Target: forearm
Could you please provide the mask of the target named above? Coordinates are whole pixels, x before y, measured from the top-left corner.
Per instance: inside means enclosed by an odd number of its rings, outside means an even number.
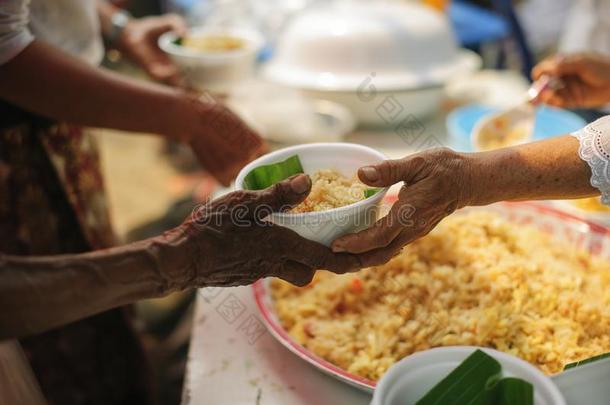
[[[41,332],[63,324],[75,321],[109,309],[128,304],[142,299],[158,297],[173,291],[186,287],[193,275],[185,249],[186,237],[182,232],[176,231],[166,235],[122,247],[82,254],[40,257],[24,257],[0,255],[0,339],[22,336]]]
[[[176,131],[169,123],[168,117],[172,114],[179,114],[186,102],[186,96],[178,90],[164,86],[125,78],[120,75],[101,68],[93,67],[37,39],[9,62],[0,66],[0,97],[25,109],[53,119],[89,126],[111,128],[142,132],[170,134]]]
[[[599,195],[599,191],[590,184],[591,171],[587,163],[580,159],[578,152],[579,144],[577,138],[567,135],[547,140],[503,149],[480,153],[467,154],[466,157],[469,161],[470,183],[473,189],[469,192],[470,200],[467,205],[484,205],[499,201],[511,200],[560,199],[578,198]]]

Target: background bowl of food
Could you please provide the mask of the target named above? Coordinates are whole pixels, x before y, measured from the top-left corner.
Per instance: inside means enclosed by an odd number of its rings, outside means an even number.
[[[386,159],[385,155],[371,148],[357,144],[343,143],[315,143],[295,146],[279,150],[260,157],[243,168],[236,179],[236,189],[261,189],[282,179],[297,173],[306,173],[312,178],[312,189],[306,200],[298,206],[289,211],[271,214],[269,221],[293,230],[303,237],[329,246],[333,240],[345,234],[358,231],[371,225],[377,218],[380,204],[387,190],[372,188],[360,182],[357,177],[357,171],[359,167],[376,163]],[[263,178],[269,176],[274,178]]]
[[[273,57],[263,69],[264,76],[270,81],[302,90],[311,96],[338,102],[350,108],[361,124],[377,126],[394,125],[401,115],[425,116],[437,110],[443,95],[444,84],[450,79],[473,72],[481,66],[480,58],[472,52],[459,48],[445,16],[424,5],[383,1],[379,2],[342,2],[313,7],[292,20],[279,40]],[[379,107],[385,101],[390,104]]]
[[[472,141],[472,135],[478,122],[487,117],[498,112],[499,108],[478,104],[470,104],[458,108],[452,111],[448,116],[446,122],[449,137],[452,147],[461,151],[471,151],[478,150]],[[534,128],[531,137],[532,141],[537,141],[564,134],[581,129],[587,124],[581,117],[569,111],[557,108],[546,106],[542,106],[537,108]],[[511,146],[508,144],[500,146]]]
[[[159,47],[166,52],[181,70],[188,83],[196,89],[217,92],[226,92],[236,83],[251,76],[256,60],[257,55],[263,44],[263,37],[257,32],[252,30],[233,28],[210,28],[201,27],[190,29],[185,37],[179,37],[175,32],[167,32],[159,37]]]
[[[253,80],[239,84],[231,91],[225,103],[264,138],[271,141],[290,145],[302,143],[325,142],[338,142],[344,136],[354,130],[356,123],[352,114],[345,106],[325,100],[313,99],[304,95],[297,90],[258,80]]]

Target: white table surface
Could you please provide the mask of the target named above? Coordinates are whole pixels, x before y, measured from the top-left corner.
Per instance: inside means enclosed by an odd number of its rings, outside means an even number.
[[[368,405],[371,399],[370,395],[327,376],[299,358],[281,345],[265,328],[255,305],[251,286],[230,288],[200,289],[198,296],[183,394],[183,405],[218,405],[222,404],[241,405],[312,405],[335,405],[339,404]]]

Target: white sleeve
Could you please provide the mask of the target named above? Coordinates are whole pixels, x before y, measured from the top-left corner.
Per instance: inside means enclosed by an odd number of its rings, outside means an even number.
[[[590,182],[592,186],[600,190],[602,197],[602,203],[610,206],[610,116],[605,116],[590,124],[584,128],[572,134],[579,140],[579,156],[583,160],[590,166],[592,174]]]
[[[6,63],[18,54],[30,44],[34,38],[28,27],[29,13],[29,0],[0,0],[0,65]]]

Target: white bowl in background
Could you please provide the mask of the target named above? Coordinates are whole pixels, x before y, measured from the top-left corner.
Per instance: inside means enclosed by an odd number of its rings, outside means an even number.
[[[360,125],[368,127],[379,127],[398,126],[402,120],[407,119],[412,115],[421,118],[426,118],[437,110],[444,96],[444,90],[442,86],[432,86],[414,89],[387,91],[377,91],[374,99],[368,100],[359,95],[356,91],[335,91],[303,90],[304,94],[313,98],[325,100],[340,104],[349,109]],[[387,110],[382,106],[384,101],[392,99],[391,103],[396,103],[396,108],[400,110],[400,114],[395,115]],[[388,104],[388,108],[394,108],[392,104]]]
[[[188,83],[198,90],[225,93],[236,83],[247,78],[252,75],[257,55],[263,44],[263,37],[257,31],[235,28],[211,28],[199,27],[190,29],[188,35],[192,37],[225,35],[238,38],[244,41],[244,47],[235,50],[208,52],[201,51],[182,46],[175,43],[178,38],[177,34],[173,32],[167,32],[160,36],[158,42],[160,49],[167,53],[182,72]]]
[[[271,222],[291,229],[303,237],[328,246],[338,237],[367,228],[376,221],[379,210],[379,206],[388,189],[382,189],[371,197],[346,206],[319,212],[295,213],[272,213],[268,218]],[[282,161],[293,155],[298,155],[306,175],[321,169],[335,169],[345,176],[350,177],[354,175],[360,167],[381,162],[386,159],[385,155],[371,148],[362,145],[347,143],[314,143],[294,146],[272,152],[257,159],[245,166],[238,175],[235,182],[236,190],[244,190],[243,182],[246,176],[252,170],[257,167]]]
[[[429,114],[437,108],[443,92],[443,86],[449,79],[476,71],[481,65],[480,57],[470,51],[459,49],[446,17],[426,6],[414,3],[381,1],[373,2],[355,2],[351,1],[313,7],[294,18],[278,41],[275,55],[262,71],[267,79],[280,84],[317,93],[316,97],[343,103],[351,108],[362,123],[376,125],[389,125],[386,121],[375,112],[377,105],[387,96],[394,95],[407,113],[421,116]],[[361,97],[359,92],[372,85],[378,93],[374,103],[364,101],[369,97]]]
[[[534,388],[534,404],[539,405],[566,405],[566,401],[559,389],[548,376],[532,365],[514,356],[491,349],[468,346],[451,346],[436,348],[416,353],[403,359],[391,367],[383,376],[376,387],[371,405],[413,405],[476,350],[480,349],[498,361],[502,366],[502,375],[521,378],[532,384]]]
[[[346,135],[354,130],[356,123],[353,115],[348,108],[338,103],[308,97],[297,90],[278,85],[256,80],[252,80],[243,83],[233,89],[225,103],[264,138],[271,141],[289,144],[296,144],[316,142],[338,142]]]

